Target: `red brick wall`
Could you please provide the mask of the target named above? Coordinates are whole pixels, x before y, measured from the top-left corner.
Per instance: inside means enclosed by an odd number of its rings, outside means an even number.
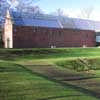
[[[96,44],[95,32],[94,31],[80,30],[64,29],[43,28],[37,27],[18,26],[14,26],[13,35],[14,33],[13,38],[13,44],[14,48],[36,48],[40,47],[43,48],[47,47],[51,47],[51,45],[58,47],[83,47],[81,46],[86,45],[88,47],[94,47]]]

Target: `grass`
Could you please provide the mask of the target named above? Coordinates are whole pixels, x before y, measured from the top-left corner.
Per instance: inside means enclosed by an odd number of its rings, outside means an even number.
[[[12,63],[0,62],[0,99],[3,100],[59,100],[60,98],[64,100],[73,100],[71,99],[77,100],[81,100],[81,98],[83,98],[89,100],[98,100],[94,97],[92,97],[88,95],[67,86],[66,87],[61,85],[62,84],[56,83],[58,82],[51,81],[48,79],[47,79],[41,75],[42,76],[35,74],[37,73],[33,73],[19,65],[14,64]]]
[[[0,99],[3,100],[85,100],[83,99],[90,100],[99,100],[100,98],[100,92],[99,94],[100,88],[99,89],[100,80],[100,61],[100,49],[98,48],[69,48],[49,49],[41,49],[43,48],[37,49],[0,49]],[[76,69],[75,68],[75,64],[79,68],[84,68],[84,70]],[[80,59],[82,59],[82,61],[86,61],[84,65],[83,62],[80,65]],[[86,70],[89,69],[88,71]]]
[[[57,58],[57,59],[62,58],[66,58],[81,57],[99,57],[100,53],[100,48],[71,48],[65,49],[67,48],[60,49],[62,48],[56,49],[44,49],[40,48],[42,49],[6,49],[8,50],[4,49],[0,49],[0,58],[6,60],[19,60],[23,59],[21,60],[25,59],[23,60],[27,59],[26,60],[30,59],[29,60],[33,59],[37,60],[35,59],[50,59],[54,58],[52,59]]]
[[[71,70],[82,71],[96,70],[100,70],[100,58],[90,58],[92,59],[88,58],[90,59],[86,58],[77,58],[79,59],[67,60],[61,60],[56,62],[55,61],[56,65],[60,66],[71,69]]]

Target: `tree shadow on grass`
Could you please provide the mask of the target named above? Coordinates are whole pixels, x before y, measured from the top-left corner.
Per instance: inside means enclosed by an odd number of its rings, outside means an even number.
[[[85,80],[94,79],[97,78],[95,79],[99,78],[100,78],[100,77],[77,77],[79,78],[75,77],[73,78],[66,78],[58,80],[60,81],[80,81]]]
[[[98,94],[95,92],[82,87],[81,87],[67,83],[66,83],[62,81],[60,81],[52,77],[42,74],[38,72],[32,71],[34,70],[29,69],[26,67],[21,65],[22,67],[31,73],[37,75],[37,76],[45,78],[47,80],[53,81],[53,82],[57,83],[66,88],[71,88],[86,94],[87,95],[91,95],[89,96],[96,97],[98,99],[100,99],[100,94]],[[44,98],[44,100],[45,100],[45,99]],[[47,98],[47,100],[48,100],[48,99]]]
[[[65,98],[72,97],[76,97],[85,96],[83,95],[69,95],[65,96],[56,96],[50,97],[39,99],[36,100],[49,100],[56,99]]]

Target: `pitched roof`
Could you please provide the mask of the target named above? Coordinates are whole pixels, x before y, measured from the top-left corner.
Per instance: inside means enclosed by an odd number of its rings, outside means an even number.
[[[11,11],[10,13],[13,21],[15,25],[24,26],[38,26],[43,27],[58,28],[66,28],[75,29],[90,30],[100,31],[100,22],[98,21],[87,20],[83,19],[75,18],[71,18],[63,16],[64,17],[60,16],[62,17],[57,16],[45,15],[46,14],[40,15],[35,15],[31,13],[25,13],[15,12]]]
[[[61,28],[61,27],[57,19],[55,18],[45,18],[45,16],[35,16],[31,14],[32,15],[28,14],[22,14],[22,15],[18,12],[12,12],[11,15],[13,21],[15,25],[24,26],[37,26],[44,27],[57,28]]]
[[[85,19],[73,18],[63,17],[58,19],[62,21],[61,22],[63,26],[63,28],[69,28],[78,29],[87,30],[91,30],[100,31],[100,22],[98,21],[87,20]]]

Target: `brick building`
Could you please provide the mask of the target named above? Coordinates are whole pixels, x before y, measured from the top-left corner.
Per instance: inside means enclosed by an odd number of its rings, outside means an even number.
[[[7,48],[42,48],[59,47],[81,47],[85,46],[88,47],[92,47],[96,46],[96,37],[95,28],[94,26],[96,26],[96,29],[99,28],[100,23],[97,23],[96,21],[96,25],[94,25],[94,22],[80,19],[81,20],[77,19],[65,18],[60,18],[52,16],[46,16],[42,15],[42,17],[38,16],[31,16],[30,18],[30,15],[26,16],[25,15],[21,16],[20,15],[18,12],[11,12],[7,11],[6,17],[4,25],[3,39],[4,43],[4,47]],[[91,27],[90,25],[91,23]]]

